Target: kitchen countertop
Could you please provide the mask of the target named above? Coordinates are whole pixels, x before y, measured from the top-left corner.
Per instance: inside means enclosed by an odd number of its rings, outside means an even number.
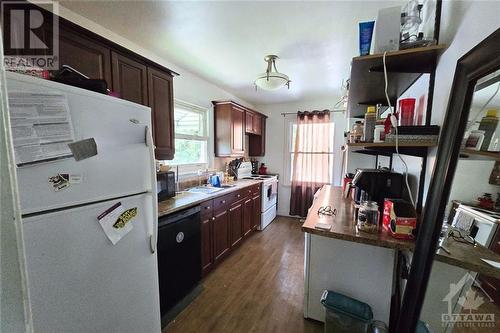
[[[354,218],[354,208],[350,199],[344,199],[341,187],[334,187],[326,184],[320,191],[302,227],[301,231],[321,236],[399,250],[408,250],[413,251],[415,246],[415,242],[411,240],[402,240],[394,238],[382,228],[376,233],[368,233],[357,230]],[[450,255],[441,249],[436,252],[435,260],[497,278],[500,278],[500,270],[482,261],[481,258],[487,259],[500,262],[500,256],[492,251],[480,245],[473,246],[448,238],[443,244],[446,249],[450,251]],[[321,206],[329,206],[337,209],[337,213],[335,217],[321,217],[316,213]],[[330,230],[319,229],[315,228],[316,223],[321,221],[332,225]]]
[[[196,205],[208,200],[251,186],[261,183],[263,181],[257,180],[238,180],[233,182],[236,186],[232,187],[213,193],[208,194],[202,193],[198,193],[186,191],[179,192],[175,197],[164,200],[158,203],[158,216],[161,217]]]

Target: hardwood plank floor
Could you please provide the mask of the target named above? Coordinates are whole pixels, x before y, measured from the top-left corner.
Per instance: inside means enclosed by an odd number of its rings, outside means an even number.
[[[302,332],[307,333],[323,332],[323,323],[303,319],[303,286],[304,235],[301,231],[299,220],[285,217],[279,217],[262,232],[256,232],[248,239],[221,264],[202,281],[205,290],[164,329],[163,333],[213,332],[211,333],[240,332]]]

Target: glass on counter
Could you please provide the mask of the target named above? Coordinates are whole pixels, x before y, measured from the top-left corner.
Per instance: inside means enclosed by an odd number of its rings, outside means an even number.
[[[378,204],[374,201],[362,201],[359,207],[357,218],[357,228],[362,231],[374,233],[378,233],[378,224],[380,216],[380,213],[378,208]]]

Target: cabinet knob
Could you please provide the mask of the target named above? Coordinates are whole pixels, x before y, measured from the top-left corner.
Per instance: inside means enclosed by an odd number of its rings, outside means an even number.
[[[215,220],[217,218],[213,217],[212,216],[212,220]]]
[[[224,200],[222,200],[221,203],[224,204],[227,202]]]
[[[238,199],[241,195],[239,194],[237,195]]]
[[[212,207],[208,206],[204,208],[207,209],[207,210],[211,208]]]

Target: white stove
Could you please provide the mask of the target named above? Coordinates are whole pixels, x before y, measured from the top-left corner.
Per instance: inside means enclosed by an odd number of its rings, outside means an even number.
[[[261,198],[261,222],[259,230],[263,230],[276,218],[277,206],[278,184],[278,177],[275,175],[255,175],[251,173],[252,166],[250,162],[242,162],[236,171],[238,179],[245,179],[258,180],[262,181]]]

